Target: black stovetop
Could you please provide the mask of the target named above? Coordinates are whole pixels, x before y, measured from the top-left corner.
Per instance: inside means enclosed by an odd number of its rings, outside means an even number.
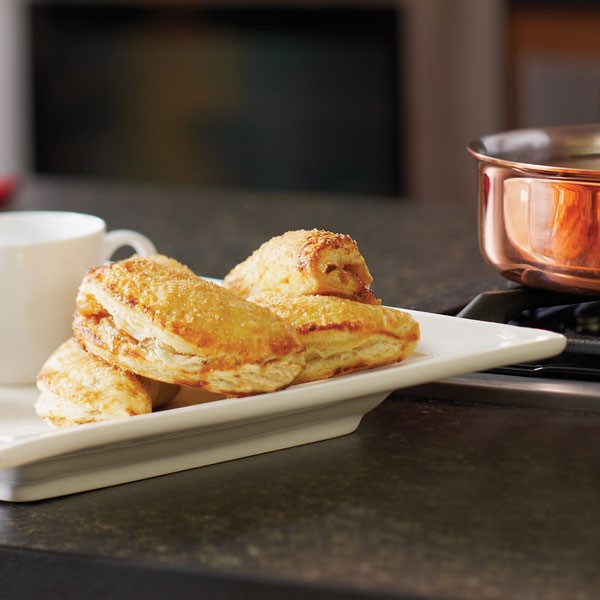
[[[495,369],[494,372],[513,375],[596,381],[600,381],[600,299],[591,297],[553,292],[524,287],[519,287],[511,289],[481,293],[458,313],[459,317],[510,324],[553,331],[565,335],[567,342],[566,350],[558,356],[546,360],[509,366]]]
[[[548,330],[563,334],[567,339],[566,349],[559,355],[545,360],[511,365],[481,373],[474,373],[421,386],[413,390],[433,397],[518,406],[531,406],[575,410],[600,411],[600,298],[552,292],[519,286],[513,288],[482,292],[456,313],[458,317]]]

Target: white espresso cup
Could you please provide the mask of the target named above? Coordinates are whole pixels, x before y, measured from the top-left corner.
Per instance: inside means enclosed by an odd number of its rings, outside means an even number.
[[[29,384],[34,383],[41,366],[55,349],[70,337],[77,292],[83,276],[89,268],[102,264],[109,260],[117,249],[130,246],[136,253],[144,255],[157,253],[150,240],[141,234],[131,230],[115,230],[107,233],[105,222],[99,217],[80,213],[56,211],[15,211],[0,213],[0,385]]]

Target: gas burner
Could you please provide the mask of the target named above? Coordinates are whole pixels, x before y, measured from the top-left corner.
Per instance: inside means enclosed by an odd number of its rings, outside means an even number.
[[[589,338],[597,338],[600,334],[600,300],[575,304],[549,307],[528,309],[509,322],[518,325],[554,331],[569,336],[585,336]]]
[[[543,361],[513,365],[496,369],[492,372],[510,375],[559,378],[594,381],[600,381],[600,300],[586,296],[560,293],[523,287],[508,290],[484,292],[471,301],[457,316],[486,321],[499,322],[554,331],[565,335],[567,339],[566,349],[561,355]]]
[[[561,333],[568,339],[565,351],[558,356],[542,361],[512,365],[484,372],[465,375],[413,388],[414,393],[421,393],[429,397],[500,405],[523,406],[590,411],[600,411],[600,297],[561,293],[522,286],[502,290],[483,292],[466,305],[456,316],[464,318],[549,330]]]

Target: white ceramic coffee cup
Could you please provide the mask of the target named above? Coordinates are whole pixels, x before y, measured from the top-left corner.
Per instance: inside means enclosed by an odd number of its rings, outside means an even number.
[[[138,254],[146,255],[155,253],[156,249],[150,240],[141,234],[131,230],[115,230],[107,233],[105,221],[98,217],[81,213],[54,211],[14,211],[0,214],[0,385],[33,384],[43,363],[60,344],[70,337],[77,290],[86,271],[109,260],[116,250],[122,247],[131,247]]]

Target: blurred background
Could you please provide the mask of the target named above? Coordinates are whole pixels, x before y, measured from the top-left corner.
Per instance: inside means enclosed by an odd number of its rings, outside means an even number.
[[[93,0],[66,1],[1,0],[0,5],[0,191],[15,178],[33,175],[150,182],[248,190],[388,197],[395,202],[407,197],[423,202],[475,202],[475,165],[464,149],[468,142],[487,133],[516,128],[600,121],[600,2],[579,0]]]

